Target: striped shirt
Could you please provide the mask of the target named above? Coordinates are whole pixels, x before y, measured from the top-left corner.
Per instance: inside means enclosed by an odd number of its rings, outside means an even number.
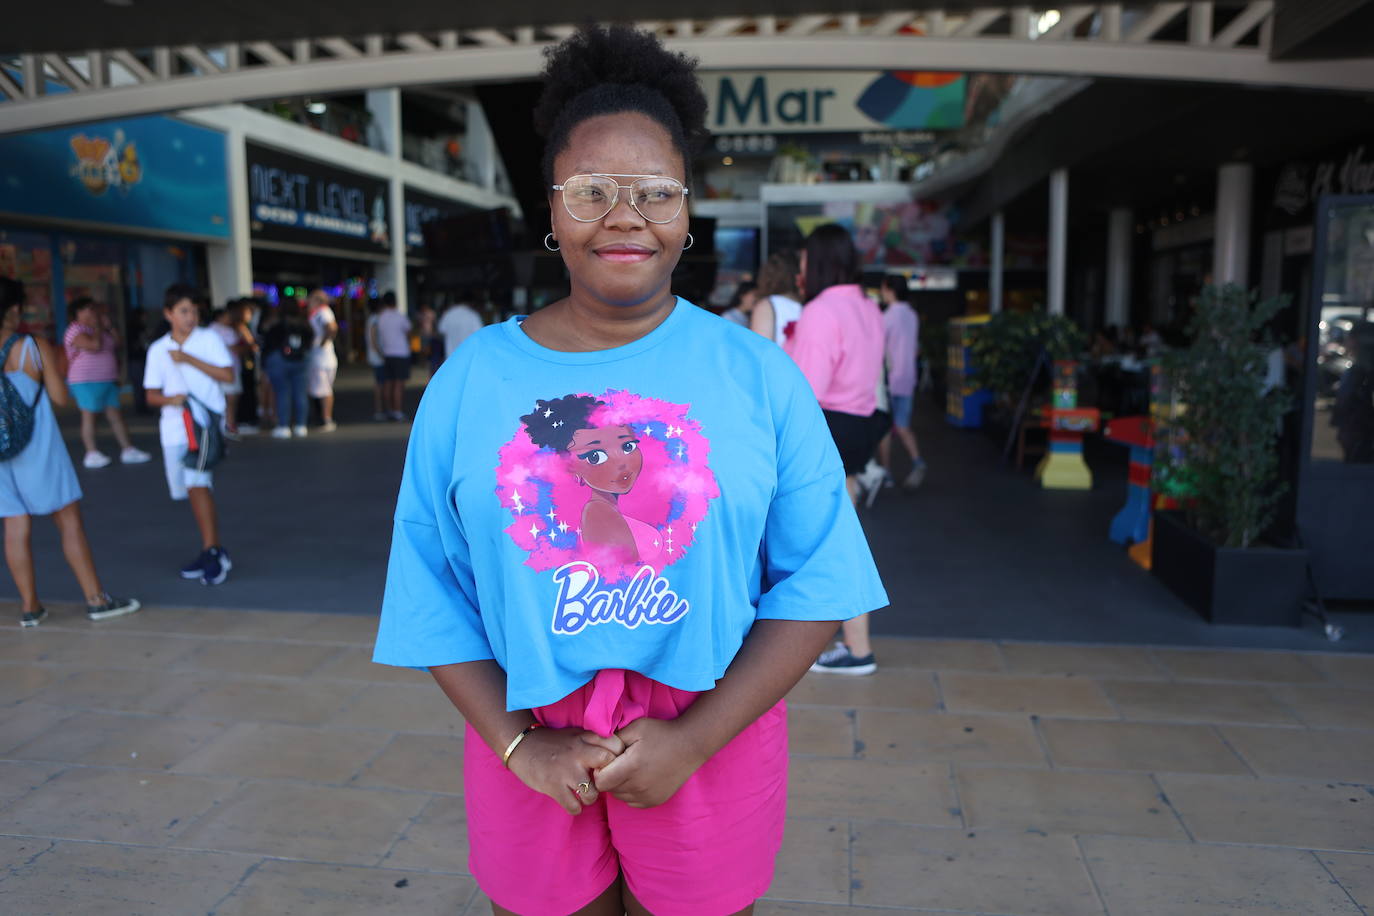
[[[118,376],[115,335],[73,321],[68,327],[64,335],[63,343],[69,363],[67,382],[72,383],[115,381]],[[101,346],[99,352],[75,348],[75,339],[80,333],[99,337]]]

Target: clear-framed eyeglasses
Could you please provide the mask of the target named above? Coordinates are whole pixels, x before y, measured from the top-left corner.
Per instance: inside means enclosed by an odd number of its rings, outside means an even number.
[[[569,177],[561,184],[552,185],[552,189],[561,192],[564,205],[569,215],[575,220],[582,222],[598,222],[612,211],[619,201],[619,192],[624,189],[630,192],[629,201],[634,210],[647,221],[659,224],[670,223],[680,214],[689,191],[676,178],[654,175],[597,174],[584,174]],[[624,186],[618,182],[618,178],[634,178],[630,184]]]

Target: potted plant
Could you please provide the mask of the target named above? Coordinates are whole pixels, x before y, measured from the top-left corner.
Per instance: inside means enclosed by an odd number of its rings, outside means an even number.
[[[1151,570],[1176,594],[1212,622],[1257,625],[1298,625],[1306,582],[1307,551],[1278,547],[1266,541],[1284,488],[1278,473],[1278,441],[1282,416],[1291,408],[1291,398],[1282,387],[1265,387],[1268,355],[1272,347],[1264,331],[1271,318],[1288,304],[1285,297],[1259,302],[1238,285],[1204,288],[1187,329],[1191,342],[1187,347],[1165,353],[1160,361],[1176,406],[1166,428],[1155,437],[1169,444],[1166,460],[1155,462],[1155,490],[1176,497],[1183,510],[1156,513]]]
[[[1045,401],[1052,361],[1076,358],[1085,345],[1085,337],[1076,324],[1065,315],[1052,315],[1040,310],[999,312],[978,329],[970,348],[978,382],[993,394],[994,413],[1003,420],[992,432],[1000,437],[1028,385],[1033,385],[1042,396],[1031,406],[1038,406]],[[1043,352],[1047,357],[1036,378],[1032,379]]]

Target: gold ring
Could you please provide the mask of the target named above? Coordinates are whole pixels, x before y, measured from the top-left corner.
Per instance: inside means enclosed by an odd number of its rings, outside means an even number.
[[[576,794],[581,795],[588,791],[591,787],[590,782],[581,782],[575,789]]]

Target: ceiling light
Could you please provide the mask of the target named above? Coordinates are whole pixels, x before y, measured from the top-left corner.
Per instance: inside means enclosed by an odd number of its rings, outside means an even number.
[[[734,159],[730,156],[725,156],[722,160],[722,164],[725,166],[730,166],[734,164]]]
[[[325,113],[327,109],[326,103],[322,102],[308,102],[305,107],[309,113],[315,115],[321,115]]]
[[[1036,27],[1038,34],[1044,34],[1058,24],[1061,18],[1060,10],[1050,9],[1041,14],[1037,20]]]

